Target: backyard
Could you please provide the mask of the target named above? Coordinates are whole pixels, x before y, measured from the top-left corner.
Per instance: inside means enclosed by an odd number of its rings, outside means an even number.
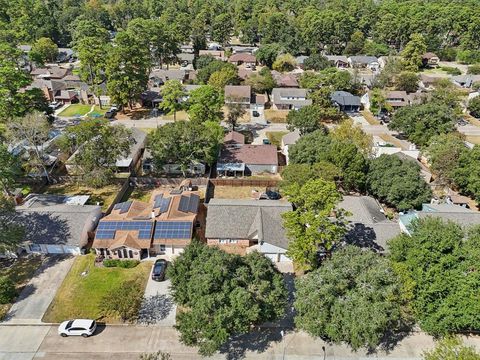
[[[44,189],[43,193],[49,194],[72,195],[90,195],[90,199],[89,199],[87,204],[91,204],[94,205],[98,203],[102,206],[103,211],[107,210],[114,200],[121,188],[121,184],[111,184],[104,187],[98,188],[93,188],[85,186],[75,183],[64,183],[58,184],[51,185]]]
[[[81,318],[101,319],[110,323],[119,323],[120,319],[112,317],[103,317],[99,308],[102,298],[112,290],[121,285],[124,281],[133,279],[138,277],[142,282],[142,288],[145,288],[151,268],[152,262],[142,262],[134,268],[128,269],[114,267],[112,268],[97,267],[94,265],[95,255],[90,253],[89,255],[77,257],[70,271],[63,282],[43,318],[43,322],[60,322],[66,319]]]
[[[63,117],[80,117],[85,115],[91,110],[92,106],[93,105],[76,104],[72,104],[62,111],[58,116]],[[91,116],[103,116],[108,109],[105,107],[101,108],[98,106],[94,106],[94,107],[93,111],[88,115]]]
[[[255,195],[259,195],[267,189],[264,187],[239,186],[231,187],[233,186],[215,186],[214,194],[214,198],[223,199],[251,199],[255,198]]]
[[[18,295],[32,277],[41,264],[43,258],[40,256],[29,256],[27,257],[21,257],[16,260],[8,259],[0,259],[0,277],[6,276],[14,282]],[[0,320],[4,317],[10,308],[12,303],[0,304]]]
[[[266,132],[266,135],[269,140],[271,143],[272,144],[278,147],[282,146],[281,145],[282,137],[290,132],[286,131],[276,131],[274,132]]]
[[[284,123],[286,122],[286,118],[289,112],[289,110],[282,110],[266,109],[264,112],[266,120],[271,122],[274,123]]]

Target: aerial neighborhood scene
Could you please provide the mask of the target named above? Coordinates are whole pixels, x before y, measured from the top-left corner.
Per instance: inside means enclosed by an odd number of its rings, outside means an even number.
[[[2,0],[0,12],[0,360],[66,359],[133,360],[199,359],[285,359],[480,360],[480,0],[278,0]]]

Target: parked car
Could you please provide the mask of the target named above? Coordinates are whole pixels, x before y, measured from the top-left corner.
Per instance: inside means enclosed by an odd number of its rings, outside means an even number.
[[[72,336],[78,336],[87,337],[91,336],[95,332],[97,324],[95,320],[85,319],[77,319],[73,320],[65,321],[60,324],[58,330],[58,334],[63,337]]]
[[[105,113],[104,117],[108,119],[113,119],[115,117],[116,113],[116,111],[109,110]]]
[[[265,138],[263,140],[263,144],[267,145],[271,144],[270,140]]]
[[[163,281],[165,280],[165,276],[167,265],[167,261],[163,259],[158,259],[153,266],[152,273],[152,280],[157,281]]]
[[[61,107],[62,105],[62,103],[58,102],[54,101],[56,102],[53,102],[49,104],[49,108],[52,108],[50,109],[55,110]]]
[[[255,111],[252,112],[253,117],[259,117],[260,115],[260,113],[259,112],[255,110]]]

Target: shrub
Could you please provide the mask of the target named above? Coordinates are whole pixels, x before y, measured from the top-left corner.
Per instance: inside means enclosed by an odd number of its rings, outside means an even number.
[[[461,71],[458,68],[454,67],[443,66],[439,68],[451,75],[461,75]]]
[[[469,74],[476,75],[480,75],[480,64],[475,64],[470,66],[469,65],[467,73]]]
[[[140,262],[139,260],[131,260],[125,259],[127,260],[113,259],[105,259],[102,264],[106,267],[112,267],[129,268],[133,268],[137,266]]]
[[[457,56],[457,61],[463,64],[470,64],[479,63],[480,61],[480,51],[478,50],[461,50],[463,51],[458,51]]]
[[[9,278],[5,276],[4,277],[0,277],[0,304],[6,304],[12,302],[15,297],[17,294],[14,282]]]
[[[480,97],[478,96],[469,101],[468,106],[468,110],[472,116],[476,118],[480,118]]]
[[[441,61],[456,61],[457,51],[455,48],[446,48],[438,51],[437,50],[437,55],[438,55]]]
[[[136,319],[142,302],[143,296],[142,281],[138,278],[125,281],[117,287],[108,292],[102,299],[100,305],[100,309],[104,315],[116,315],[120,317],[122,321],[127,321],[131,322]]]

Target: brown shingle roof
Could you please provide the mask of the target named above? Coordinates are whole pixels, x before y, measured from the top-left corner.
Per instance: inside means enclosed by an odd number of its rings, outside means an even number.
[[[227,85],[224,90],[225,92],[225,98],[250,98],[251,94],[251,86],[247,85]]]
[[[225,135],[224,139],[224,143],[237,144],[245,144],[245,136],[242,134],[238,132],[234,131],[230,131],[229,133]]]
[[[278,165],[277,147],[273,145],[244,145],[236,148],[228,147],[222,147],[218,163],[242,163],[254,165]]]
[[[247,53],[237,53],[230,56],[231,57],[227,60],[230,62],[243,62],[254,63],[256,62],[256,58],[254,55]]]

